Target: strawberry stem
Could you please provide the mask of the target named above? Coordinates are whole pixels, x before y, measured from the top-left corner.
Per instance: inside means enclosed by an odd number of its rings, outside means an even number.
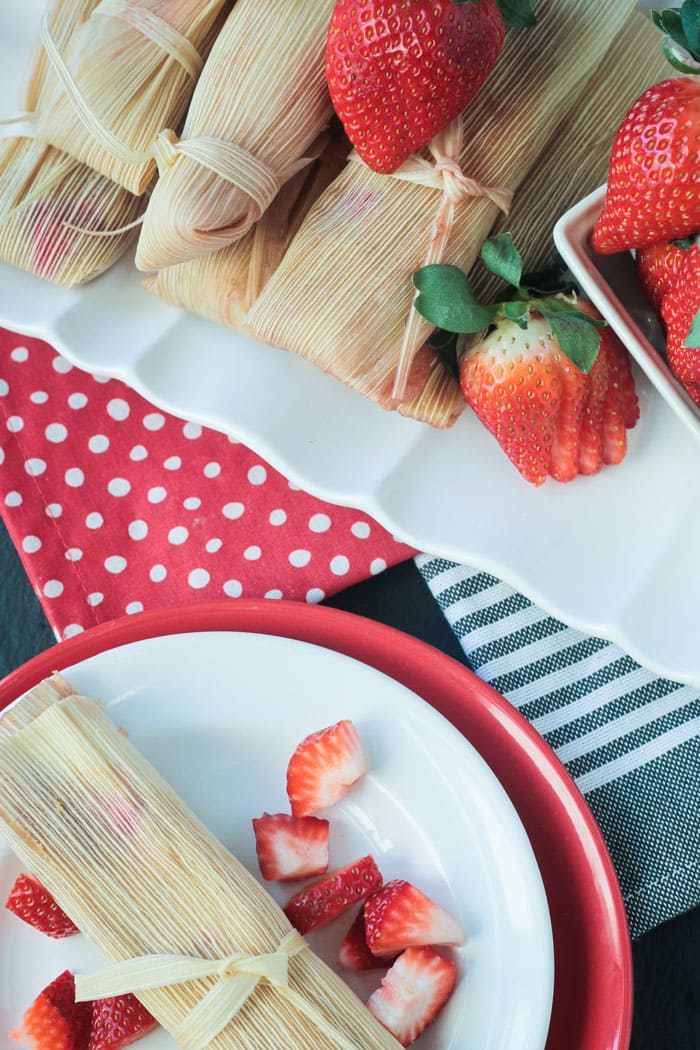
[[[696,75],[700,73],[700,0],[685,0],[680,8],[670,8],[662,11],[652,10],[651,16],[654,23],[665,35],[661,45],[667,59],[674,69],[684,73]]]

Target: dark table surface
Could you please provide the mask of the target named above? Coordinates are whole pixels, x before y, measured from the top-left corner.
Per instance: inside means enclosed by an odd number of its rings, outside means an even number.
[[[631,1050],[700,1050],[700,907],[644,935],[633,946],[635,977],[635,1011]],[[335,596],[324,603],[387,624],[419,638],[466,664],[462,651],[443,616],[413,564],[409,561]],[[56,642],[4,527],[0,525],[0,679],[27,660]],[[599,1050],[623,1050],[607,1046]]]

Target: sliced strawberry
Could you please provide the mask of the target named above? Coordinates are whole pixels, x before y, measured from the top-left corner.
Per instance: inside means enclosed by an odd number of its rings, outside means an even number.
[[[391,1032],[403,1047],[407,1047],[418,1038],[430,1023],[435,1019],[450,997],[456,982],[456,964],[429,947],[408,949],[402,953],[384,977],[380,988],[371,995],[366,1005],[376,1019]]]
[[[336,724],[307,736],[296,749],[290,760],[287,771],[287,791],[294,816],[307,816],[332,805],[341,799],[351,787],[370,768],[356,728],[350,720],[342,720]]]
[[[361,902],[381,886],[382,877],[372,856],[368,855],[331,873],[311,884],[292,897],[283,908],[291,924],[302,934],[331,921],[356,903]]]
[[[357,971],[370,970],[389,966],[394,957],[390,958],[379,958],[370,951],[366,939],[366,930],[363,910],[361,909],[345,936],[339,950],[338,961],[341,966]]]
[[[464,943],[464,930],[449,914],[415,886],[404,880],[395,880],[388,883],[365,903],[364,910],[367,943],[371,951],[378,956],[399,952],[408,947],[432,945],[456,945]]]
[[[588,385],[587,377],[567,358],[563,357],[559,367],[559,378],[561,386],[561,398],[552,442],[549,473],[556,480],[563,483],[573,480],[578,472],[578,459],[580,436],[580,431]]]
[[[25,1012],[18,1029],[10,1033],[12,1038],[25,1042],[34,1050],[87,1050],[92,1016],[92,1003],[75,1003],[75,984],[73,975],[69,971],[65,971],[42,991]]]
[[[92,1003],[91,1026],[87,1050],[116,1050],[129,1045],[150,1032],[157,1026],[156,1020],[134,995],[128,994],[120,996],[96,1000]]]
[[[79,932],[78,928],[59,906],[49,892],[31,875],[22,872],[16,879],[5,905],[6,909],[37,930],[55,939],[59,939],[73,935]]]
[[[257,857],[263,879],[285,881],[321,875],[328,870],[329,820],[313,817],[296,817],[285,814],[266,814],[252,821],[255,834]]]
[[[626,454],[627,446],[626,430],[634,427],[639,417],[639,405],[633,378],[629,353],[610,327],[599,329],[600,343],[598,355],[588,375],[579,435],[578,466],[579,474],[588,475],[597,473],[603,466],[620,463]],[[587,301],[579,300],[579,308],[593,316],[601,317]]]

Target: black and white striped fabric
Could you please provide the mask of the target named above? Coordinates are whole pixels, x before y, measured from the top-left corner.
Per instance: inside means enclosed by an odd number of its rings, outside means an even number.
[[[458,638],[471,668],[505,697],[538,729],[576,780],[603,832],[618,872],[633,937],[700,903],[700,692],[694,688],[660,678],[645,670],[614,644],[579,632],[550,616],[494,576],[439,558],[418,554],[416,564]]]

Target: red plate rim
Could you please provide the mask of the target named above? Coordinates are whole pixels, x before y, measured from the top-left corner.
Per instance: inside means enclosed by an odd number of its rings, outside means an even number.
[[[206,631],[225,631],[270,634],[312,643],[348,655],[392,677],[425,699],[468,738],[500,779],[527,831],[541,871],[549,905],[554,940],[555,980],[553,1008],[546,1050],[626,1050],[630,1043],[633,1005],[632,953],[626,915],[617,876],[601,832],[582,794],[554,753],[537,732],[501,695],[453,658],[430,645],[396,629],[352,613],[289,601],[239,599],[229,602],[194,603],[127,616],[90,629],[37,655],[0,682],[0,710],[47,675],[116,647],[157,636]]]

